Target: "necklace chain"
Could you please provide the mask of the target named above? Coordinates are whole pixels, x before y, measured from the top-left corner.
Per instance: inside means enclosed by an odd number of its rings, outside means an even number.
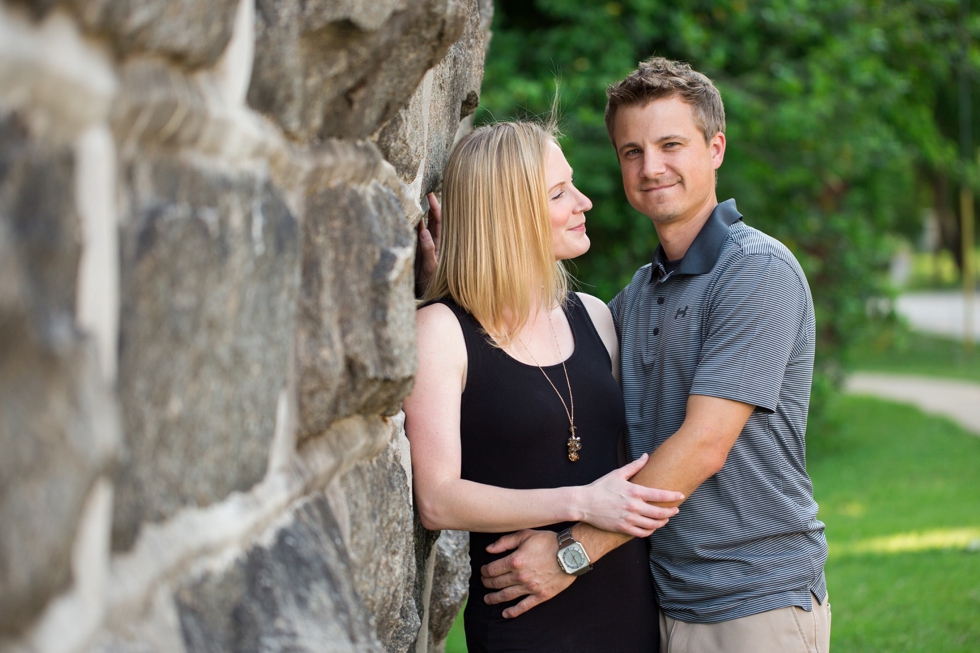
[[[566,366],[549,311],[548,318],[550,327],[562,365],[569,393],[569,404],[566,403],[557,388],[548,375],[537,361],[525,343],[518,336],[517,339],[559,397],[570,424],[569,430],[571,434],[567,442],[569,460],[573,462],[578,460],[580,456],[578,452],[581,448],[581,439],[577,436],[574,421],[574,399]]]

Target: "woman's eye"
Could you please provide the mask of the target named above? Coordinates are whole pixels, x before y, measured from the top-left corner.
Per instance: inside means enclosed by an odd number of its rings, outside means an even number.
[[[564,191],[560,191],[554,196],[550,199],[555,200],[560,198],[564,195]]]

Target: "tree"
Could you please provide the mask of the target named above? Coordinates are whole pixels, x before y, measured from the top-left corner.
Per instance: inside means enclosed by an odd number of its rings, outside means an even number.
[[[603,119],[606,85],[624,77],[643,59],[655,54],[686,61],[713,79],[725,101],[729,147],[719,177],[719,200],[734,196],[747,221],[784,242],[796,255],[809,278],[817,312],[818,336],[815,405],[840,381],[843,352],[870,329],[869,308],[889,293],[885,278],[891,233],[915,234],[920,226],[920,205],[932,205],[934,180],[976,176],[976,168],[957,162],[955,134],[949,134],[946,96],[957,80],[949,59],[956,48],[957,4],[948,0],[886,0],[855,3],[850,0],[768,0],[764,2],[676,0],[669,3],[656,0],[498,0],[479,121],[546,113],[560,79],[566,154],[575,171],[577,184],[596,203],[589,215],[593,251],[578,262],[578,274],[600,296],[609,300],[651,256],[657,241],[651,223],[628,205],[623,194],[617,161],[606,134]]]

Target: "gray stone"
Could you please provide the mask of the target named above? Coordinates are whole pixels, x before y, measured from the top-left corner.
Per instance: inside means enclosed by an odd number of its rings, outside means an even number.
[[[117,550],[131,545],[142,520],[163,520],[184,505],[205,506],[237,490],[246,490],[264,476],[274,430],[277,396],[286,383],[299,278],[299,228],[279,192],[262,175],[222,173],[173,158],[144,158],[128,168],[128,181],[132,191],[130,215],[122,231],[122,306],[120,324],[119,390],[126,433],[126,454],[117,481],[113,544]]]
[[[67,587],[70,580],[70,555],[82,506],[96,476],[107,468],[118,442],[118,418],[115,405],[102,381],[93,344],[78,331],[75,322],[75,294],[80,248],[79,225],[73,202],[74,161],[71,149],[32,138],[16,115],[0,117],[0,525],[0,634],[14,633],[26,628],[53,594]]]
[[[102,36],[106,36],[120,57],[142,52],[159,55],[176,60],[187,66],[196,67],[212,65],[217,61],[231,38],[235,15],[239,0],[62,0],[72,10],[87,31]]]
[[[428,69],[443,59],[448,49],[464,30],[467,0],[389,0],[374,4],[365,2],[317,0],[284,2],[258,0],[256,7],[256,44],[252,80],[248,95],[248,104],[274,118],[291,136],[303,141],[320,140],[333,137],[357,139],[372,135],[408,101]]]
[[[297,330],[298,385],[301,439],[321,434],[335,421],[350,415],[395,414],[404,395],[409,391],[417,362],[412,285],[412,264],[414,257],[414,237],[394,192],[374,181],[337,183],[331,170],[309,188],[303,227],[303,278]],[[360,150],[355,158],[381,159],[374,147]],[[356,160],[350,160],[350,167],[372,167]]]
[[[466,5],[466,26],[462,35],[451,47],[445,57],[429,74],[429,78],[417,89],[410,102],[381,131],[378,141],[378,146],[406,183],[411,183],[419,172],[424,160],[422,194],[435,190],[440,183],[442,174],[461,121],[474,113],[478,105],[486,49],[489,41],[489,26],[492,15],[492,4],[483,0],[469,0]]]
[[[444,649],[445,640],[468,595],[470,573],[469,554],[470,533],[463,531],[442,531],[436,543],[434,568],[429,603],[429,653],[441,653]]]
[[[350,553],[353,565],[353,578],[356,589],[371,616],[375,631],[387,653],[403,653],[409,650],[418,635],[421,624],[420,607],[415,600],[413,589],[419,580],[416,568],[413,544],[413,518],[410,491],[397,446],[394,441],[374,460],[359,463],[345,475],[341,481],[350,517]]]
[[[208,125],[209,115],[203,92],[196,80],[188,77],[161,61],[152,59],[135,59],[120,66],[120,93],[112,109],[111,122],[116,141],[130,147],[136,143],[147,146],[164,146],[172,148],[194,145]]]
[[[322,493],[296,507],[288,523],[262,539],[269,543],[256,545],[226,570],[186,582],[175,594],[187,653],[333,652],[342,653],[380,653],[383,649],[372,630],[370,616],[357,592],[351,573],[353,565],[344,547],[340,529]]]

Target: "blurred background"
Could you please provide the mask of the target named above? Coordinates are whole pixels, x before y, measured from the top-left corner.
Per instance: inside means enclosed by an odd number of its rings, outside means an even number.
[[[834,651],[980,651],[980,302],[974,282],[977,254],[973,193],[980,192],[980,48],[980,3],[954,0],[765,0],[672,0],[497,0],[478,123],[547,114],[558,86],[566,155],[576,174],[576,185],[595,202],[587,217],[592,250],[575,262],[582,289],[610,300],[650,258],[658,240],[650,221],[631,208],[623,196],[619,168],[604,127],[605,88],[653,54],[686,61],[715,81],[726,105],[728,148],[719,179],[718,200],[734,197],[746,222],[780,239],[795,253],[809,278],[817,313],[818,347],[808,436],[808,465],[830,545],[827,575],[834,615]],[[458,622],[446,650],[465,651]]]

